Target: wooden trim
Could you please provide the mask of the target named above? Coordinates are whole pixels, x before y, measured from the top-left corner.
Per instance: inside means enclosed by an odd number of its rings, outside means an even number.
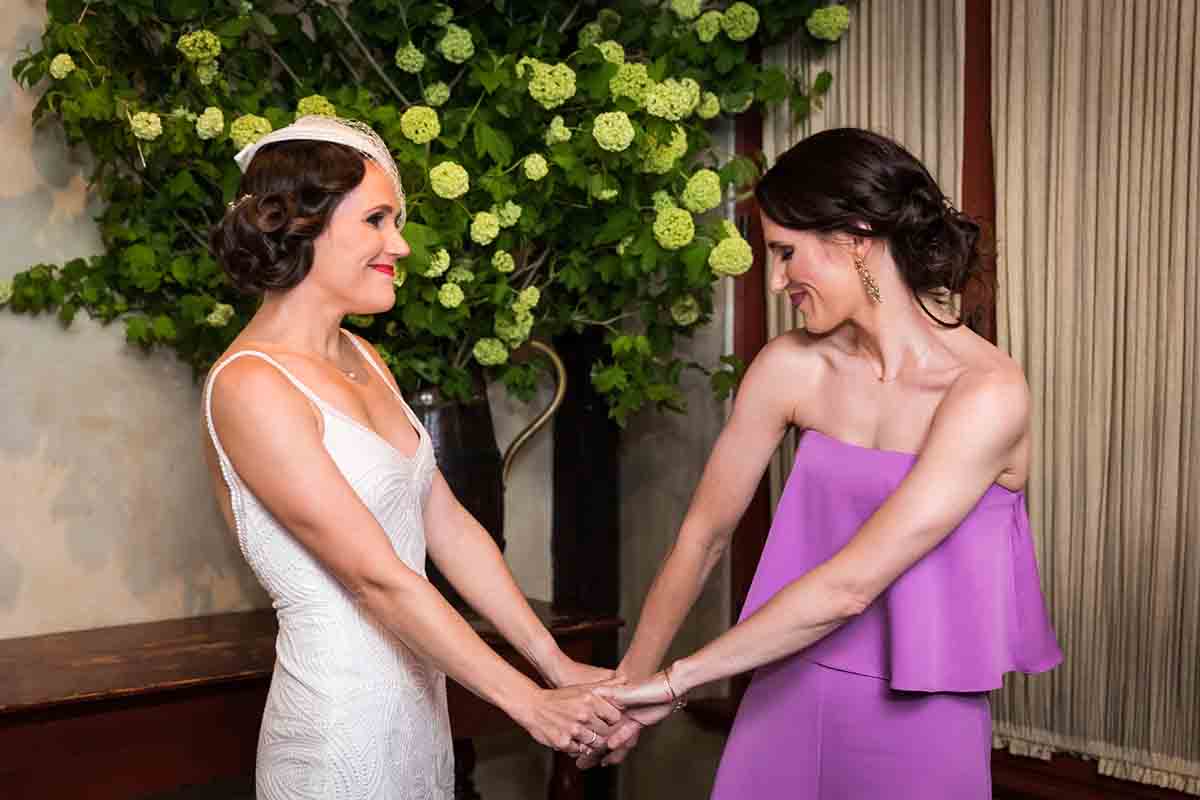
[[[993,144],[991,126],[992,81],[991,70],[991,0],[966,0],[965,19],[963,162],[962,210],[980,223],[983,229],[984,269],[982,279],[968,286],[963,295],[963,315],[972,329],[994,343],[996,339],[996,234],[996,207]]]
[[[735,211],[737,225],[752,247],[754,262],[750,270],[734,282],[734,354],[748,365],[767,342],[766,311],[766,255],[758,204],[752,196],[737,204]],[[770,528],[769,478],[764,476],[735,531],[730,551],[730,620],[735,620],[741,611]],[[736,132],[736,151],[739,156],[757,157],[761,154],[763,138],[763,116],[756,109],[738,117]],[[741,675],[731,680],[731,692],[738,702],[749,684],[750,675]]]

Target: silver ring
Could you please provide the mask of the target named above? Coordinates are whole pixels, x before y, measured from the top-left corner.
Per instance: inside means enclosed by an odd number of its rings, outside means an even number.
[[[589,741],[584,744],[587,746],[591,746],[600,738],[596,732],[597,731],[591,730],[592,737]]]

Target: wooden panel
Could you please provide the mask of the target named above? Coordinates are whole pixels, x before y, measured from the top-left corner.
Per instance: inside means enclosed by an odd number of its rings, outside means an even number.
[[[963,317],[973,330],[994,343],[996,339],[995,183],[992,133],[991,128],[991,0],[966,0],[965,21],[963,180],[962,210],[980,223],[983,229],[984,271],[982,279],[969,285],[963,293]]]

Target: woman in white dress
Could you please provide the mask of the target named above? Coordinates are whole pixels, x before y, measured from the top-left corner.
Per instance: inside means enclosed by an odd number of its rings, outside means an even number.
[[[575,663],[564,654],[532,612],[490,536],[457,501],[434,462],[431,440],[403,399],[375,349],[339,326],[344,315],[382,313],[394,306],[394,264],[410,252],[401,234],[406,208],[397,170],[384,143],[365,125],[320,117],[305,117],[243,149],[236,158],[244,173],[238,197],[210,235],[213,252],[236,287],[263,295],[259,309],[211,372],[205,386],[206,454],[220,506],[250,566],[270,595],[279,620],[275,666],[259,739],[256,780],[258,798],[451,800],[453,764],[445,691],[445,675],[502,709],[543,745],[581,755],[621,720],[618,710],[585,687],[543,689],[494,653],[424,577],[426,553],[467,601],[490,621],[556,688],[605,680],[611,672]]]

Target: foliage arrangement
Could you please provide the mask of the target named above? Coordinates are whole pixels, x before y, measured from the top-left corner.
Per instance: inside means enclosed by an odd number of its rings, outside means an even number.
[[[396,0],[285,0],[259,5],[237,0],[52,0],[40,50],[22,55],[12,73],[24,87],[45,86],[34,121],[60,123],[70,143],[87,147],[96,165],[89,182],[105,203],[99,219],[104,254],[59,265],[35,265],[0,289],[0,302],[21,313],[55,310],[66,325],[80,309],[105,322],[121,319],[131,343],[171,348],[198,371],[206,370],[254,312],[257,300],[236,294],[206,249],[207,233],[234,196],[240,175],[232,157],[244,145],[304,114],[327,114],[367,121],[390,144],[406,186],[412,256],[398,266],[396,307],[386,315],[348,319],[375,344],[407,392],[433,385],[450,398],[466,399],[478,371],[526,398],[534,389],[538,362],[514,363],[509,355],[526,340],[596,326],[605,329],[609,356],[593,365],[592,380],[620,424],[643,405],[681,409],[680,374],[690,366],[710,372],[718,392],[728,392],[740,366],[730,361],[714,370],[679,358],[676,343],[711,318],[715,282],[751,267],[751,248],[732,224],[712,212],[757,175],[757,164],[712,149],[713,121],[784,101],[802,118],[827,90],[832,77],[822,72],[811,85],[756,63],[751,54],[800,31],[811,48],[836,42],[850,21],[846,7],[813,0],[760,0],[756,2],[503,0],[437,3]]]

